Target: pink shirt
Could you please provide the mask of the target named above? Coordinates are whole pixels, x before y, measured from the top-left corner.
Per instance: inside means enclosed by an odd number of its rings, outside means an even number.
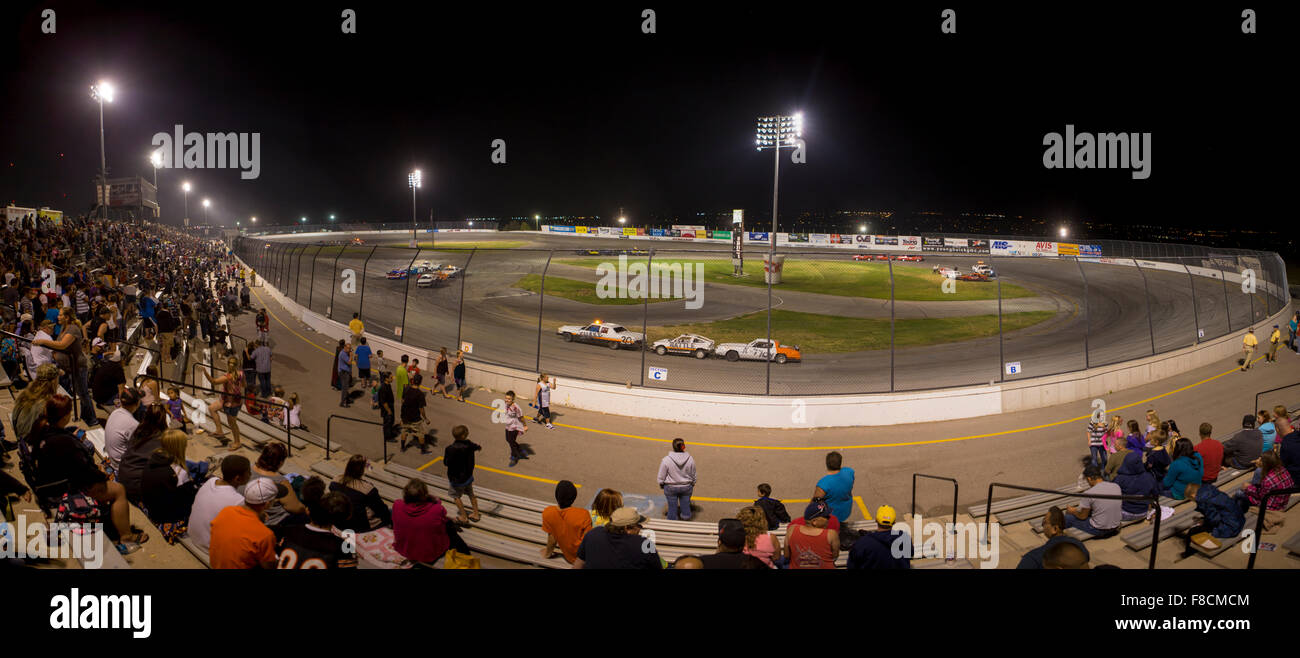
[[[776,568],[773,559],[776,553],[776,548],[769,533],[762,533],[755,538],[755,548],[745,547],[743,552],[761,560],[771,568]]]

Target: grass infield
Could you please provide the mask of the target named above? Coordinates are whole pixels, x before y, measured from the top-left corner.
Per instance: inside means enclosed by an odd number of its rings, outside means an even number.
[[[545,280],[545,295],[556,296],[575,301],[599,305],[640,305],[647,300],[630,298],[623,294],[618,297],[601,298],[597,294],[595,284],[556,276],[547,276]],[[541,293],[542,275],[530,274],[522,277],[514,283],[512,287],[536,293]],[[675,300],[669,298],[649,298],[650,304]]]

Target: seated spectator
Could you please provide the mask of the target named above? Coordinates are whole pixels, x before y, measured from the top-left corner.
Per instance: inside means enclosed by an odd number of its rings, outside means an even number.
[[[1122,495],[1119,484],[1104,481],[1100,469],[1090,465],[1084,469],[1083,475],[1090,487],[1081,494],[1081,504],[1068,506],[1065,511],[1066,527],[1075,528],[1094,536],[1110,535],[1120,526],[1122,517],[1122,501],[1115,499],[1100,499],[1090,498],[1089,494],[1102,495]]]
[[[757,486],[758,498],[753,503],[765,512],[768,530],[775,530],[783,523],[790,523],[790,517],[783,503],[779,500],[771,498],[771,486],[766,483],[762,483]]]
[[[90,384],[93,402],[101,406],[108,407],[114,404],[122,392],[126,390],[127,384],[124,370],[121,364],[121,354],[119,350],[115,349],[106,353],[104,358],[95,369]]]
[[[548,506],[542,513],[542,528],[547,534],[547,541],[541,556],[548,559],[553,556],[555,548],[559,547],[565,560],[572,564],[576,561],[578,548],[585,534],[592,529],[591,517],[587,511],[572,506],[577,497],[577,490],[573,483],[567,480],[560,480],[555,489],[555,498],[558,505]]]
[[[877,530],[861,534],[851,547],[848,559],[848,569],[911,569],[910,561],[913,556],[914,546],[909,534],[901,527],[895,527],[896,512],[891,506],[882,505],[876,511]]]
[[[210,466],[208,461],[192,461],[187,459],[187,455],[189,436],[181,430],[169,429],[163,433],[161,440],[162,448],[173,456],[172,468],[176,475],[178,484],[184,484],[191,480],[196,481],[200,485],[207,479]]]
[[[223,508],[210,523],[209,563],[213,569],[274,569],[277,563],[275,534],[262,522],[268,506],[286,495],[285,486],[267,478],[250,481],[245,487],[243,504]]]
[[[1257,507],[1267,493],[1293,488],[1295,485],[1288,470],[1283,465],[1281,459],[1277,454],[1271,452],[1262,454],[1257,463],[1263,474],[1258,484],[1252,483],[1247,485],[1239,492],[1234,495],[1234,499],[1238,504],[1243,514],[1253,507]],[[1290,495],[1272,497],[1266,505],[1266,510],[1285,510]]]
[[[828,528],[831,515],[830,509],[825,501],[814,501],[807,506],[804,515],[805,524],[792,524],[787,527],[785,554],[791,569],[834,569],[840,550],[838,531]]]
[[[1120,494],[1134,496],[1158,496],[1160,492],[1159,484],[1151,473],[1147,471],[1143,465],[1140,453],[1127,451],[1127,455],[1123,464],[1120,468],[1113,481],[1120,487]],[[1121,504],[1121,520],[1125,522],[1139,520],[1146,517],[1151,503],[1135,500],[1123,500]]]
[[[1202,423],[1198,429],[1199,441],[1195,446],[1195,452],[1202,458],[1203,468],[1202,482],[1212,483],[1216,481],[1222,468],[1224,452],[1224,448],[1222,443],[1212,438],[1213,426],[1208,423]]]
[[[303,496],[309,511],[310,521],[306,524],[285,529],[278,544],[278,569],[357,569],[358,559],[355,549],[348,551],[348,543],[338,534],[339,524],[347,522],[353,515],[352,505],[347,496],[339,491],[325,492],[325,483],[318,478],[313,478],[303,485]]]
[[[51,397],[60,391],[58,381],[60,372],[56,365],[50,363],[34,369],[34,379],[15,399],[11,417],[11,423],[14,430],[14,439],[19,440],[26,439],[37,420],[45,414],[46,404]]]
[[[1166,446],[1168,435],[1162,430],[1157,430],[1148,434],[1147,439],[1149,445],[1145,453],[1145,459],[1146,467],[1157,480],[1163,480],[1168,470],[1172,460]]]
[[[1162,491],[1174,498],[1181,501],[1184,497],[1183,493],[1186,485],[1193,482],[1199,483],[1203,481],[1204,463],[1201,455],[1196,453],[1190,439],[1181,438],[1176,441],[1172,455],[1173,461],[1162,483]]]
[[[614,511],[606,525],[594,528],[585,534],[578,548],[577,557],[573,566],[577,569],[633,569],[658,570],[663,568],[663,562],[649,538],[643,538],[639,534],[646,519],[631,507],[622,507]]]
[[[704,564],[698,557],[691,555],[683,555],[673,562],[671,569],[690,569],[695,570],[704,569]]]
[[[342,474],[336,482],[330,483],[329,489],[345,495],[351,504],[351,517],[333,524],[338,528],[352,530],[360,535],[391,524],[392,520],[391,512],[380,496],[376,487],[363,479],[368,463],[364,455],[356,454],[350,458]]]
[[[1142,465],[1141,452],[1136,453],[1126,445],[1121,444],[1116,451],[1108,455],[1103,474],[1104,478],[1108,481],[1114,481],[1123,465],[1129,455],[1137,455],[1137,462],[1145,471],[1145,467]]]
[[[1244,514],[1237,504],[1214,485],[1195,482],[1187,485],[1185,493],[1188,499],[1196,501],[1196,512],[1203,516],[1203,521],[1186,531],[1184,547],[1183,558],[1191,557],[1196,551],[1192,545],[1196,535],[1207,532],[1215,538],[1224,539],[1235,537],[1241,532],[1245,522]]]
[[[1300,431],[1295,430],[1289,420],[1276,421],[1287,431],[1281,438],[1278,454],[1282,461],[1284,466],[1289,472],[1293,481],[1300,482]]]
[[[402,499],[395,502],[393,508],[394,549],[401,555],[420,566],[428,566],[440,559],[453,544],[452,540],[453,526],[449,521],[447,513],[440,501],[429,493],[427,486],[422,480],[412,478],[405,487]],[[458,548],[462,552],[469,551]]]
[[[1242,429],[1234,435],[1223,442],[1224,452],[1224,464],[1235,469],[1249,469],[1262,453],[1263,437],[1261,432],[1255,428],[1255,417],[1248,414],[1243,417]]]
[[[723,519],[718,522],[718,547],[716,553],[698,556],[705,569],[767,569],[771,567],[760,559],[745,552],[746,536],[746,530],[743,522],[738,519]]]
[[[152,453],[142,477],[142,502],[150,520],[156,525],[168,544],[174,544],[185,534],[192,507],[199,483],[186,477],[185,483],[179,483],[176,471],[176,457],[165,449],[160,448]]]
[[[737,517],[744,526],[745,533],[744,552],[760,560],[769,568],[779,568],[778,559],[784,565],[780,539],[769,531],[769,521],[765,511],[757,505],[752,505],[739,510]]]
[[[150,457],[154,451],[162,447],[162,435],[167,429],[169,417],[162,403],[156,403],[146,408],[135,431],[132,436],[131,441],[119,464],[117,478],[123,485],[127,492],[128,497],[133,503],[140,504],[142,499],[142,482],[144,473],[148,466]]]
[[[1045,551],[1043,558],[1043,569],[1089,569],[1089,557],[1084,549],[1080,546],[1064,542],[1053,545]]]
[[[166,405],[170,420],[178,424],[182,432],[188,432],[189,422],[185,417],[184,412],[184,404],[179,389],[174,386],[168,388],[167,392],[168,398]]]
[[[1059,507],[1053,506],[1045,513],[1042,524],[1043,534],[1048,539],[1043,545],[1029,551],[1023,555],[1016,569],[1045,569],[1044,560],[1045,553],[1054,546],[1061,543],[1069,543],[1077,546],[1082,551],[1085,562],[1090,559],[1088,552],[1082,542],[1064,533],[1066,527],[1064,515]],[[1136,453],[1131,452],[1140,468],[1142,462]]]
[[[591,515],[593,528],[607,525],[614,511],[624,506],[621,492],[611,489],[605,488],[598,493],[592,503]]]
[[[825,499],[829,505],[831,513],[841,524],[847,521],[852,512],[852,490],[855,478],[854,468],[842,467],[842,457],[839,452],[832,451],[826,455],[825,462],[827,473],[818,481],[812,497]]]
[[[1268,410],[1258,410],[1258,425],[1262,439],[1261,448],[1262,453],[1272,451],[1278,436],[1276,425],[1272,416]]]
[[[308,519],[306,507],[299,500],[287,478],[279,472],[287,458],[287,450],[283,443],[269,442],[263,446],[262,452],[252,469],[252,480],[268,479],[277,484],[284,485],[286,493],[268,506],[265,511],[265,524],[274,529],[305,523]]]
[[[205,551],[209,550],[210,536],[210,523],[226,507],[241,505],[245,499],[241,490],[251,479],[251,465],[248,459],[241,455],[227,455],[221,462],[221,474],[219,478],[209,478],[197,491],[187,524],[189,537],[196,546]]]
[[[85,431],[69,426],[73,418],[73,401],[67,396],[56,394],[46,402],[44,415],[38,419],[25,440],[34,461],[33,486],[44,500],[56,500],[68,491],[71,482],[85,482],[89,471],[97,471],[94,448],[85,438]]]
[[[55,522],[89,524],[104,523],[104,533],[122,555],[129,554],[140,549],[142,544],[149,540],[149,535],[130,526],[130,506],[123,488],[119,483],[109,481],[104,473],[96,469],[89,469],[80,473],[77,479],[70,482],[67,492],[58,500],[53,517]]]

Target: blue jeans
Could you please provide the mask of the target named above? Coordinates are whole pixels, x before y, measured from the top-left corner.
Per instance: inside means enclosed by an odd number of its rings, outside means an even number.
[[[201,462],[186,460],[187,471],[192,480],[201,482],[207,478],[209,463],[205,461]]]
[[[1067,511],[1064,515],[1067,527],[1081,530],[1091,535],[1098,536],[1106,533],[1110,531],[1094,528],[1088,519],[1080,519]]]
[[[260,372],[256,374],[260,385],[261,393],[264,398],[268,398],[272,395],[271,376],[270,372],[262,373]]]
[[[693,492],[693,485],[665,485],[664,490],[667,507],[667,520],[691,520],[691,514],[690,499]]]
[[[1089,446],[1090,450],[1090,456],[1092,463],[1098,467],[1104,469],[1107,459],[1107,453],[1105,450],[1104,446]]]
[[[351,370],[338,370],[338,381],[340,386],[341,396],[341,405],[350,403]]]
[[[93,401],[90,395],[88,383],[89,372],[87,367],[79,367],[74,374],[69,374],[64,377],[65,382],[72,385],[68,389],[70,393],[79,399],[81,418],[88,427],[93,428],[97,426],[98,422]]]

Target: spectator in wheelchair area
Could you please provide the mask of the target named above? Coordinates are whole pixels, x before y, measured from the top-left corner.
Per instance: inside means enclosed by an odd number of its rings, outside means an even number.
[[[1083,476],[1090,487],[1080,494],[1082,499],[1079,505],[1071,505],[1065,509],[1066,528],[1074,528],[1094,536],[1109,535],[1119,528],[1122,517],[1122,501],[1113,499],[1091,499],[1088,494],[1107,495],[1122,495],[1120,485],[1103,480],[1101,469],[1090,463],[1083,471]]]
[[[1085,561],[1090,559],[1087,549],[1079,540],[1065,534],[1065,516],[1059,507],[1053,506],[1047,510],[1043,518],[1042,530],[1047,541],[1041,546],[1031,550],[1024,554],[1016,569],[1045,569],[1044,563],[1045,553],[1058,544],[1065,543],[1077,546],[1083,553],[1083,557]]]

